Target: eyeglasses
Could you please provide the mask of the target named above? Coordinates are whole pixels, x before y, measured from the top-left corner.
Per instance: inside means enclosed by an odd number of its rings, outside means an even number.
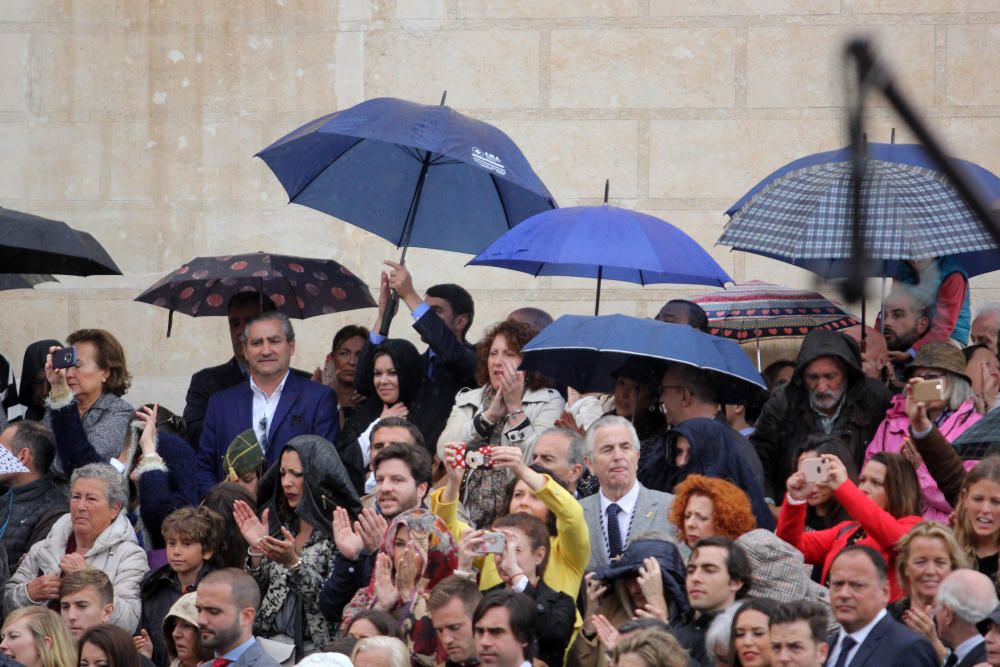
[[[662,394],[665,390],[669,389],[684,390],[689,390],[689,388],[685,386],[681,385],[660,385],[658,388],[658,394]]]

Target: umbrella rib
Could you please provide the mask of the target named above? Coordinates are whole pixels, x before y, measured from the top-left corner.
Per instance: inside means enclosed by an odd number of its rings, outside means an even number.
[[[513,225],[510,225],[510,217],[506,203],[499,189],[496,177],[491,174],[490,177],[492,183],[497,194],[497,198],[500,203],[508,229],[512,229]]]
[[[348,152],[364,141],[364,138],[359,138],[354,143],[343,151],[338,155],[327,162],[322,168],[317,170],[313,175],[294,195],[290,195],[289,203],[290,203],[312,185],[313,182],[335,162],[343,157]]]
[[[394,145],[401,150],[406,154],[417,161],[422,162],[424,158],[420,155],[418,150],[406,145],[396,144]]]

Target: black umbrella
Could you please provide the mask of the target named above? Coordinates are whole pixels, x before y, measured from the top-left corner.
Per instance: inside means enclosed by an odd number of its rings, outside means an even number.
[[[237,293],[252,291],[270,297],[280,311],[293,318],[304,319],[315,316],[377,306],[369,287],[351,271],[334,260],[296,257],[257,252],[251,254],[196,258],[169,274],[138,296],[135,300],[170,309],[167,336],[171,331],[174,310],[192,316],[226,316],[229,299]]]
[[[54,276],[47,274],[0,274],[0,291],[4,291],[22,289],[31,289],[39,284],[47,282],[59,282]]]
[[[98,241],[89,234],[72,229],[66,223],[0,207],[0,270],[4,273],[52,274],[85,276],[92,275],[121,275],[121,271]]]

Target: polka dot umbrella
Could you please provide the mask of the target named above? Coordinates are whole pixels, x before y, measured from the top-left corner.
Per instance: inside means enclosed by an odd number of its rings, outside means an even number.
[[[208,316],[226,316],[229,299],[239,292],[258,292],[271,298],[278,310],[290,317],[300,319],[363,308],[376,307],[376,303],[367,284],[348,269],[334,260],[296,257],[259,252],[250,254],[196,258],[164,277],[134,299],[170,310],[167,334],[169,338],[174,311],[195,317]]]

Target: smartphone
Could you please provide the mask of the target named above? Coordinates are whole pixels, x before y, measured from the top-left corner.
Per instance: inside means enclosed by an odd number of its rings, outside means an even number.
[[[945,399],[945,389],[943,379],[936,379],[924,380],[914,385],[912,393],[913,400],[920,402],[936,401]]]
[[[74,345],[69,347],[61,348],[52,353],[52,358],[53,368],[62,369],[70,368],[76,366],[77,362],[76,349]]]
[[[487,531],[482,536],[483,543],[479,550],[485,554],[503,554],[506,544],[506,538],[505,533],[493,531]]]
[[[799,470],[803,475],[807,484],[823,483],[827,481],[829,477],[829,468],[827,463],[819,458],[809,458],[801,461],[799,465]]]

